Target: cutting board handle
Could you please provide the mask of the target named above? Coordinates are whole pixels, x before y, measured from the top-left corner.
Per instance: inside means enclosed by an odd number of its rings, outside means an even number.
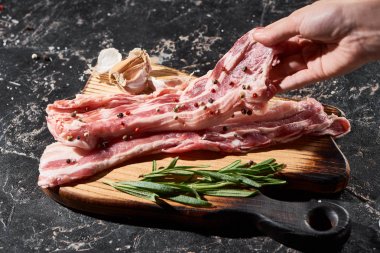
[[[250,216],[254,225],[259,231],[283,244],[296,249],[306,251],[337,250],[345,243],[349,236],[351,229],[350,217],[347,211],[342,207],[336,204],[326,201],[318,201],[314,200],[307,202],[286,202],[274,200],[262,195],[250,200],[250,204],[238,207],[237,208]]]

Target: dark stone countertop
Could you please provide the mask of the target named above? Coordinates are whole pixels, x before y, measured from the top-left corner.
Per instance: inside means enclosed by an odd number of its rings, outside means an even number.
[[[58,204],[43,194],[37,185],[39,158],[46,146],[53,141],[46,127],[44,110],[47,104],[59,99],[74,95],[81,90],[88,76],[84,74],[89,64],[94,64],[99,51],[106,47],[115,47],[125,53],[135,47],[142,47],[152,55],[158,56],[162,64],[202,75],[226,52],[237,38],[253,27],[270,23],[309,3],[310,1],[233,0],[223,1],[169,1],[139,1],[135,0],[115,1],[54,1],[50,0],[10,1],[1,1],[5,8],[0,12],[0,173],[0,251],[20,252],[43,251],[92,251],[177,252],[296,252],[266,237],[233,238],[215,235],[206,235],[192,231],[137,226],[102,220],[77,213]],[[379,105],[380,62],[375,62],[347,75],[284,95],[297,98],[311,96],[322,102],[337,106],[343,110],[352,123],[352,132],[337,142],[351,164],[351,178],[347,189],[332,200],[341,203],[352,216],[352,233],[342,252],[380,252],[380,231],[379,227],[380,211],[380,120]],[[32,53],[46,55],[46,59],[32,60]]]

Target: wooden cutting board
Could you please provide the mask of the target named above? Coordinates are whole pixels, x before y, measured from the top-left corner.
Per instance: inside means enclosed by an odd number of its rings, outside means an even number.
[[[141,220],[158,219],[163,222],[176,222],[192,227],[201,227],[216,228],[228,226],[234,224],[240,220],[245,225],[249,224],[266,234],[287,245],[301,249],[308,247],[320,247],[322,242],[339,245],[345,241],[349,233],[349,218],[347,212],[342,208],[329,202],[282,202],[268,198],[261,194],[255,197],[246,199],[207,197],[213,204],[213,208],[197,208],[185,206],[169,201],[159,205],[117,191],[101,182],[105,180],[119,181],[138,180],[139,175],[150,172],[152,159],[157,160],[159,166],[167,165],[174,155],[158,154],[131,160],[117,167],[71,185],[53,188],[44,189],[44,192],[58,202],[71,208],[93,214],[117,217],[137,217]],[[275,146],[240,155],[225,155],[214,152],[199,151],[181,154],[179,164],[188,165],[209,165],[216,170],[238,159],[245,161],[252,160],[258,162],[273,157],[280,163],[288,165],[279,175],[288,181],[287,188],[317,193],[334,193],[342,191],[348,183],[349,175],[349,165],[346,159],[332,138],[327,136],[319,137],[305,137],[290,143]],[[108,76],[91,76],[82,93],[87,94],[107,94],[120,93],[118,87],[107,84]],[[155,65],[151,74],[159,79],[170,79],[180,76],[185,77],[189,75],[179,71],[159,65]],[[325,112],[342,115],[341,111],[333,106],[325,105]],[[248,221],[242,218],[249,217]]]

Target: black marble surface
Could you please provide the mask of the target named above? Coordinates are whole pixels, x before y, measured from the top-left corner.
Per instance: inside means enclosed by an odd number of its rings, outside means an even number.
[[[140,1],[136,0],[116,1],[54,1],[50,0],[10,1],[3,0],[0,15],[0,234],[0,251],[21,252],[41,251],[66,252],[74,251],[197,252],[296,252],[264,236],[234,238],[218,235],[209,235],[197,232],[138,226],[102,220],[77,213],[58,204],[44,195],[37,185],[39,158],[45,146],[53,141],[46,127],[44,110],[47,104],[57,99],[72,96],[80,91],[88,76],[84,74],[89,64],[94,64],[99,50],[108,47],[115,47],[125,53],[135,47],[141,47],[159,58],[162,64],[202,75],[226,52],[237,38],[253,27],[270,23],[309,3],[305,1],[242,0],[210,1],[195,0],[191,1]],[[351,214],[353,227],[351,235],[342,252],[379,252],[380,248],[380,120],[379,105],[380,62],[375,62],[345,76],[324,82],[283,95],[298,98],[309,96],[341,108],[352,122],[352,132],[337,142],[351,164],[351,178],[347,189],[332,200],[344,206]],[[39,61],[31,59],[33,53],[40,55]]]

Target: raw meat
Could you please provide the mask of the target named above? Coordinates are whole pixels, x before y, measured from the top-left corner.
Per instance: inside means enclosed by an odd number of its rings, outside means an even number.
[[[220,151],[226,153],[238,153],[247,152],[254,149],[280,143],[285,143],[305,135],[322,135],[327,134],[337,137],[341,136],[350,131],[350,125],[347,119],[333,115],[327,115],[323,110],[323,106],[314,99],[309,99],[301,102],[287,101],[278,101],[270,103],[266,113],[253,117],[239,113],[233,118],[221,125],[215,126],[203,131],[181,132],[167,132],[148,135],[146,133],[126,141],[115,139],[98,149],[92,150],[86,150],[75,147],[70,147],[58,142],[48,146],[41,157],[40,168],[40,175],[38,184],[43,187],[51,187],[67,183],[96,174],[100,171],[111,168],[134,157],[157,153],[178,153],[196,150],[203,150]]]
[[[143,97],[145,102],[141,105],[131,102],[123,103],[122,101],[133,99],[124,97],[115,102],[109,96],[105,99],[97,97],[102,107],[98,106],[99,102],[86,105],[90,112],[83,111],[83,106],[79,110],[81,114],[69,118],[67,113],[56,113],[62,111],[55,105],[49,105],[47,111],[48,115],[47,120],[49,129],[57,141],[69,146],[74,146],[89,150],[94,149],[102,141],[117,138],[121,139],[123,135],[131,135],[167,131],[199,131],[220,124],[232,116],[234,112],[246,109],[251,112],[255,109],[261,109],[266,103],[277,91],[277,87],[268,81],[267,74],[275,59],[275,54],[272,49],[263,46],[252,39],[252,30],[238,40],[230,50],[219,61],[213,70],[206,75],[192,81],[181,94],[167,94],[157,97]],[[84,104],[75,99],[65,104]],[[112,103],[112,109],[106,106]]]

